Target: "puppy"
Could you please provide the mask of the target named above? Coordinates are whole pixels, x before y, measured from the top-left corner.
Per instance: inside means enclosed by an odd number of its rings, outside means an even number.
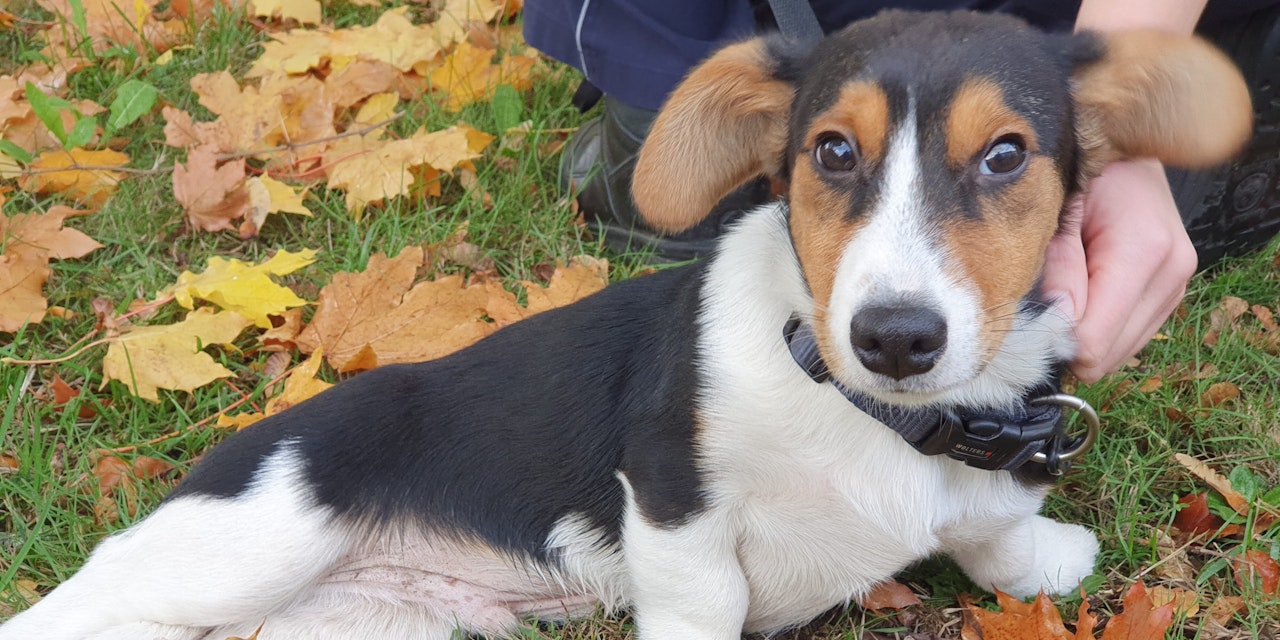
[[[1066,224],[1064,203],[1113,158],[1150,156],[1185,167],[1225,161],[1248,137],[1251,109],[1243,81],[1224,56],[1196,38],[1162,34],[1046,35],[1002,15],[889,12],[811,44],[766,37],[728,46],[694,71],[672,96],[653,127],[634,176],[637,203],[656,224],[671,230],[692,225],[732,188],[764,172],[787,186],[783,199],[746,215],[708,261],[617,284],[579,303],[506,328],[469,349],[436,361],[375,369],[228,439],[210,453],[148,518],[101,543],[81,571],[0,629],[0,640],[185,639],[247,636],[265,622],[260,639],[449,639],[456,630],[495,635],[509,632],[526,616],[558,618],[604,608],[630,607],[641,639],[728,639],[800,625],[936,551],[950,554],[978,585],[1022,596],[1070,591],[1093,570],[1098,544],[1088,530],[1036,515],[1049,486],[1038,461],[980,469],[947,455],[927,455],[879,418],[899,411],[928,415],[1019,406],[1072,352],[1071,326],[1038,292],[1046,244]],[[783,330],[810,335],[817,353],[807,364],[794,358]]]

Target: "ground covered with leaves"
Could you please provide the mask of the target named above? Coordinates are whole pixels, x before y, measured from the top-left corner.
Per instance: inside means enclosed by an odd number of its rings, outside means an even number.
[[[521,41],[518,0],[17,0],[0,11],[0,380],[6,395],[0,426],[0,617],[24,608],[73,573],[99,539],[142,518],[204,452],[224,437],[364,369],[447,354],[511,323],[653,269],[646,256],[605,255],[555,185],[562,144],[583,117],[569,105],[576,74],[541,57]],[[832,612],[789,638],[1277,638],[1280,614],[1280,417],[1280,252],[1273,246],[1197,277],[1182,308],[1143,353],[1120,372],[1077,392],[1104,410],[1104,437],[1082,468],[1062,482],[1048,505],[1054,517],[1091,525],[1104,542],[1100,566],[1078,595],[1027,604],[983,593],[943,558],[922,563],[857,605]],[[555,627],[529,626],[530,638],[623,638],[631,633],[627,618],[598,617]]]

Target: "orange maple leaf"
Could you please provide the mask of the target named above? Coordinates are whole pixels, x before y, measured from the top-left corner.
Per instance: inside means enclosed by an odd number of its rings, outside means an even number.
[[[65,218],[86,213],[63,206],[55,206],[42,215],[20,214],[10,217],[0,216],[0,236],[3,240],[4,251],[0,258],[0,331],[13,332],[28,322],[34,323],[42,321],[47,309],[47,302],[42,293],[43,286],[52,273],[47,265],[50,259],[64,259],[77,258],[103,246],[79,231],[62,227]]]
[[[249,193],[244,184],[245,170],[243,159],[230,160],[218,168],[214,149],[210,146],[202,146],[190,151],[186,164],[176,164],[173,173],[173,188],[175,198],[183,205],[187,215],[193,226],[206,231],[230,230],[237,228],[231,223],[250,211]]]
[[[1157,607],[1153,606],[1143,583],[1140,581],[1135,583],[1125,595],[1123,601],[1124,611],[1107,622],[1101,640],[1162,640],[1172,622],[1175,606],[1173,602]]]
[[[532,86],[531,72],[536,61],[535,56],[509,53],[503,55],[498,63],[493,62],[496,51],[475,46],[463,40],[429,76],[433,88],[444,93],[445,97],[443,105],[446,109],[456,110],[468,104],[488,98],[499,85],[508,84],[519,90],[525,90]]]
[[[996,595],[1001,611],[992,612],[970,604],[961,634],[962,640],[1077,640],[1092,639],[1091,627],[1079,629],[1073,634],[1065,629],[1060,613],[1044,593],[1039,593],[1033,603],[1027,604],[997,590]]]
[[[110,169],[125,166],[130,160],[126,154],[109,149],[99,150],[89,150],[74,148],[70,150],[58,149],[44,152],[31,162],[26,173],[19,180],[19,186],[25,190],[43,194],[62,194],[94,208],[100,208],[114,193],[124,174]]]

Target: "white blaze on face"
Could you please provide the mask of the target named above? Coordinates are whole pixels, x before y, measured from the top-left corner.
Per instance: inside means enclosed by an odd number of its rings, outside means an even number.
[[[914,97],[909,99],[907,116],[898,122],[886,151],[877,201],[868,214],[866,224],[854,235],[841,256],[830,301],[827,326],[818,330],[827,331],[837,354],[833,372],[852,388],[930,394],[965,382],[981,369],[980,359],[978,292],[971,283],[958,282],[949,274],[948,257],[920,193],[923,188]],[[948,325],[945,351],[931,371],[899,381],[868,371],[856,358],[850,340],[850,324],[854,314],[871,305],[908,304],[927,307],[942,315]]]

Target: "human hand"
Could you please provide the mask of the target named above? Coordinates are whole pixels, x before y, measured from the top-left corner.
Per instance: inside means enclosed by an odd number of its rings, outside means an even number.
[[[1160,162],[1146,159],[1113,162],[1086,186],[1086,193],[1073,204],[1078,222],[1051,239],[1043,281],[1047,299],[1055,300],[1062,311],[1076,320],[1077,354],[1070,368],[1083,382],[1092,382],[1113,371],[1142,348],[1177,307],[1197,264],[1196,252],[1184,228]]]

